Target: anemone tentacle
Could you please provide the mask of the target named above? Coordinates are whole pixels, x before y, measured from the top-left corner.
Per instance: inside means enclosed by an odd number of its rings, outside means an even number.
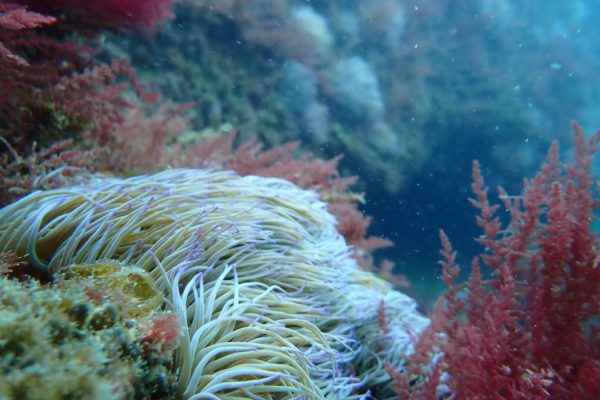
[[[81,178],[82,185],[36,192],[0,210],[0,251],[12,251],[27,258],[34,267],[54,273],[76,264],[84,264],[106,259],[121,261],[148,271],[169,307],[176,312],[183,327],[181,343],[176,353],[180,397],[188,399],[238,398],[268,398],[353,399],[365,387],[388,384],[389,379],[382,367],[384,360],[398,366],[411,349],[410,336],[421,331],[429,321],[416,312],[414,300],[393,290],[388,283],[358,268],[347,245],[335,228],[335,221],[315,192],[302,190],[284,180],[251,176],[240,177],[230,172],[179,169],[125,179],[93,175]],[[395,317],[390,319],[390,332],[384,334],[377,324],[376,309],[382,299]]]

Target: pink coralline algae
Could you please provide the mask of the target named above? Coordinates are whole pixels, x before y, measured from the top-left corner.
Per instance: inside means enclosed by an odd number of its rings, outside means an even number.
[[[171,351],[175,349],[179,343],[180,331],[180,322],[177,315],[173,314],[157,313],[159,314],[152,315],[148,318],[146,330],[142,334],[141,342],[151,347],[156,347],[164,351]]]

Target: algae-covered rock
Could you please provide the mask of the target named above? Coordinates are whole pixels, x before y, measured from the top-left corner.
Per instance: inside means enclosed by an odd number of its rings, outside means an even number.
[[[159,310],[164,301],[164,296],[156,289],[152,280],[146,271],[140,268],[133,266],[126,266],[114,261],[107,260],[89,265],[79,264],[70,266],[66,272],[65,276],[69,279],[74,278],[88,278],[89,283],[93,285],[105,286],[108,292],[114,296],[118,296],[121,303],[126,305],[122,311],[127,317],[139,317],[150,314],[153,310]]]
[[[155,300],[156,295],[145,272],[134,267],[128,272],[116,263],[101,263],[84,268],[91,274],[81,273],[83,266],[75,266],[72,273],[56,276],[56,283],[44,285],[34,280],[19,281],[0,276],[0,383],[0,399],[99,399],[117,399],[172,398],[174,386],[169,369],[172,349],[155,342],[158,336],[153,330],[157,321],[169,320],[169,314],[160,311],[160,303]],[[141,309],[138,303],[143,299],[151,300]],[[143,310],[145,317],[137,318]],[[117,278],[121,283],[115,285]]]

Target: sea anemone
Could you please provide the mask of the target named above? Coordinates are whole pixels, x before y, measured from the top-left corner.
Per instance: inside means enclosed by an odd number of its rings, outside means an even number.
[[[179,397],[191,399],[242,398],[360,398],[370,389],[385,392],[389,381],[383,367],[385,361],[397,366],[412,349],[410,337],[419,333],[429,322],[415,311],[415,302],[380,279],[358,268],[347,245],[335,229],[335,221],[315,192],[302,190],[284,180],[251,176],[240,177],[233,173],[181,169],[125,179],[95,175],[86,176],[87,184],[36,192],[0,210],[0,251],[11,251],[26,258],[32,266],[52,274],[66,270],[73,264],[88,264],[103,260],[114,260],[146,270],[165,297],[167,307],[177,314],[183,328],[175,359]],[[385,330],[377,323],[377,307],[383,300],[387,306],[389,319]]]

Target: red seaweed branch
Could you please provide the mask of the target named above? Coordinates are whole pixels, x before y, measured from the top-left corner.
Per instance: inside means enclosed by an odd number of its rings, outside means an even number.
[[[134,71],[125,60],[117,60],[104,64],[94,59],[94,49],[83,44],[102,29],[137,28],[151,28],[171,15],[172,0],[158,0],[150,2],[137,0],[114,1],[108,0],[89,2],[77,0],[47,1],[25,0],[0,1],[0,204],[5,204],[32,191],[38,175],[55,170],[67,171],[64,167],[84,167],[92,171],[109,169],[122,170],[149,166],[156,162],[166,141],[183,129],[185,119],[181,117],[182,108],[171,109],[168,105],[155,106],[158,95],[148,92],[138,81]]]
[[[458,399],[596,399],[600,391],[600,335],[598,316],[600,312],[600,278],[598,237],[591,227],[595,203],[591,167],[600,137],[600,130],[588,140],[577,125],[573,124],[576,147],[574,161],[561,167],[558,158],[558,146],[553,144],[539,173],[531,180],[526,180],[521,196],[509,196],[500,187],[499,194],[509,218],[507,225],[497,213],[500,205],[491,204],[478,162],[473,163],[473,191],[475,195],[470,201],[480,211],[476,221],[484,233],[476,239],[484,248],[484,252],[474,260],[470,279],[465,283],[457,285],[458,267],[449,240],[441,232],[443,277],[448,289],[433,313],[431,326],[416,345],[416,350],[405,371],[390,370],[398,394],[411,399],[435,399],[448,389]],[[439,369],[447,373],[439,386]],[[480,272],[480,261],[487,268]],[[406,384],[417,378],[417,385]]]
[[[172,17],[172,8],[175,0],[97,0],[93,1],[79,0],[12,0],[15,2],[27,5],[38,11],[48,14],[67,14],[74,24],[78,21],[85,21],[86,28],[111,28],[115,29],[126,28],[138,30],[143,29],[153,29],[160,23]]]

